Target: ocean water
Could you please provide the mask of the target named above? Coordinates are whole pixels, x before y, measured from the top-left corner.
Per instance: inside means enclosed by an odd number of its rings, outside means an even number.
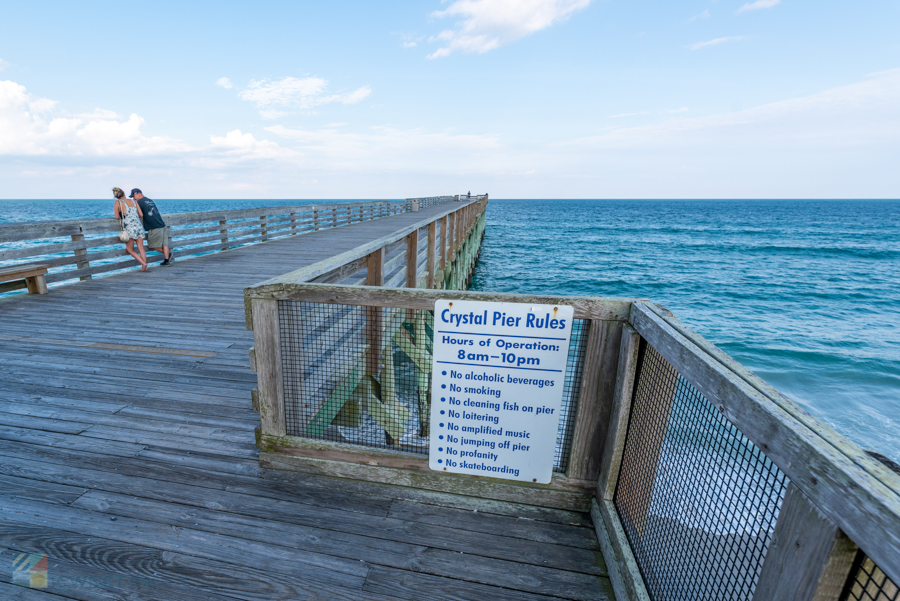
[[[679,319],[856,443],[900,462],[900,201],[734,200],[730,201],[612,200],[490,200],[483,248],[472,289],[505,292],[613,296],[650,299],[670,309]],[[0,223],[67,218],[112,216],[112,200],[0,200]],[[156,200],[163,214],[169,213],[339,201],[297,200]]]
[[[472,289],[504,292],[612,296],[649,299],[670,309],[679,319],[851,440],[900,462],[900,201],[736,200],[723,201],[621,200],[490,200],[485,238]]]

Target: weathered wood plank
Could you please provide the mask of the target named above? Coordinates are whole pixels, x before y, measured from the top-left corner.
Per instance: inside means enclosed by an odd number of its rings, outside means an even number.
[[[340,584],[355,577],[363,578],[367,568],[360,562],[307,552],[283,546],[277,538],[265,544],[242,538],[211,533],[128,517],[121,517],[112,522],[107,515],[78,508],[32,502],[25,508],[0,496],[0,509],[5,513],[4,518],[10,522],[66,530],[74,522],[80,525],[80,533],[176,553],[180,552],[214,560],[222,560],[227,553],[234,559],[236,555],[243,554],[245,558],[232,562],[246,565],[247,561],[257,561],[277,572],[301,575],[309,580],[310,584]]]
[[[443,508],[450,508],[501,516],[513,517],[525,521],[545,522],[551,524],[582,527],[591,526],[590,516],[586,513],[462,495],[389,484],[337,478],[314,474],[279,470],[259,469],[259,477],[277,482],[323,487],[329,489],[337,488],[372,497],[382,497],[393,500],[403,500]]]
[[[262,504],[274,501],[284,501],[295,504],[382,517],[389,513],[390,499],[355,492],[304,484],[289,484],[270,480],[260,481],[256,476],[256,469],[234,470],[235,461],[224,467],[222,457],[214,458],[193,453],[189,456],[145,451],[138,457],[113,461],[99,453],[76,454],[72,452],[31,445],[5,443],[0,440],[0,453],[4,458],[0,471],[4,475],[57,485],[120,493],[164,501],[176,499],[181,503],[205,507],[214,501],[220,509],[229,510],[229,498],[259,497]],[[42,472],[40,464],[28,463],[35,460],[46,463],[46,467]],[[302,514],[304,509],[294,509]]]
[[[19,500],[23,505],[32,500],[45,503],[69,505],[89,490],[84,488],[32,480],[25,478],[4,475],[0,477],[0,496],[4,496]]]
[[[6,601],[59,601],[60,597],[56,595],[36,589],[24,588],[22,586],[10,584],[6,582],[4,577],[9,578],[6,574],[11,573],[12,569],[11,561],[0,560],[0,567],[3,571],[3,575],[0,575],[0,597]],[[0,550],[0,555],[7,555],[11,558],[18,554],[11,550],[4,552]]]
[[[560,597],[527,593],[520,590],[511,590],[483,585],[459,580],[379,566],[373,566],[367,576],[362,589],[367,592],[386,595],[398,599],[408,599],[412,601],[469,601],[485,599],[501,601],[550,601]],[[600,599],[615,599],[607,586],[606,595]],[[604,587],[607,583],[601,580],[600,586]]]
[[[575,426],[572,437],[572,446],[567,468],[567,475],[574,479],[596,480],[600,472],[601,452],[605,444],[615,389],[617,367],[622,327],[621,322],[601,320],[591,320],[589,328]]]
[[[596,499],[592,499],[591,515],[596,531],[599,543],[608,568],[609,576],[616,598],[620,601],[651,601],[645,586],[636,561],[627,540],[625,533],[612,502],[603,500],[598,503]]]
[[[286,435],[283,400],[284,396],[283,381],[281,371],[281,357],[279,323],[277,301],[271,300],[254,300],[253,325],[257,361],[258,395],[261,410],[260,417],[263,431],[278,436]]]
[[[260,465],[265,468],[289,470],[315,474],[357,479],[389,484],[397,484],[441,492],[479,496],[494,500],[509,501],[575,511],[585,511],[589,506],[589,490],[593,488],[593,483],[586,481],[571,482],[563,477],[554,477],[550,484],[526,487],[498,479],[434,473],[427,468],[427,462],[412,457],[404,461],[403,469],[372,465],[373,459],[365,459],[363,452],[358,454],[355,461],[351,461],[353,454],[342,455],[338,461],[309,456],[317,451],[275,445],[270,447],[278,453],[260,452]]]
[[[599,500],[612,500],[614,495],[626,439],[634,387],[640,339],[636,331],[630,325],[625,324],[622,331],[614,395],[605,446],[601,456],[601,466],[596,495]]]
[[[544,543],[576,547],[593,550],[600,549],[594,531],[583,524],[542,522],[527,517],[500,515],[489,513],[489,508],[475,509],[457,509],[403,500],[394,500],[391,504],[389,517],[450,528],[472,530],[482,533],[486,533]]]
[[[839,601],[851,569],[858,547],[793,484],[789,482],[776,525],[759,577],[753,599],[761,601]]]
[[[8,576],[10,560],[22,552],[47,554],[50,559],[46,593],[33,589],[14,588],[39,594],[44,597],[0,597],[6,601],[13,599],[59,600],[69,598],[87,601],[118,601],[136,599],[151,601],[231,601],[236,593],[241,599],[270,599],[277,595],[289,595],[293,598],[306,598],[307,588],[296,582],[286,585],[284,576],[272,574],[270,580],[251,567],[194,558],[187,555],[162,552],[94,537],[89,538],[54,529],[44,529],[0,522],[0,580]],[[0,584],[0,595],[5,591]]]
[[[441,290],[412,289],[394,290],[386,288],[374,289],[363,289],[351,286],[311,284],[293,284],[287,285],[275,284],[255,286],[247,291],[248,297],[253,299],[276,298],[286,300],[302,300],[310,302],[363,305],[428,310],[433,310],[436,299],[465,300],[479,300],[497,302],[514,302],[536,304],[566,304],[574,307],[575,318],[614,321],[628,321],[630,313],[632,300],[626,299],[591,297],[562,297]]]

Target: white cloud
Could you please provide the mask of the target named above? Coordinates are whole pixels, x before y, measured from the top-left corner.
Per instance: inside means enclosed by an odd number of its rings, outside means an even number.
[[[747,11],[771,8],[775,6],[780,3],[780,0],[756,0],[756,1],[744,4],[738,9],[737,14]]]
[[[268,140],[258,140],[250,133],[243,133],[239,128],[228,133],[223,137],[210,136],[211,149],[221,151],[231,157],[238,157],[242,159],[289,159],[297,156],[295,152],[283,148],[276,143]]]
[[[453,17],[462,18],[456,24],[457,28],[444,30],[429,41],[439,41],[445,44],[427,57],[432,59],[448,56],[454,52],[484,53],[549,27],[567,19],[571,14],[588,6],[591,0],[456,0],[445,10],[432,13],[436,18]]]
[[[1,58],[0,59],[0,71],[2,71],[8,67],[9,65],[9,63]]]
[[[695,15],[689,19],[689,22],[693,22],[702,19],[710,18],[711,14],[709,10],[707,9],[700,13],[696,15]]]
[[[728,36],[713,39],[708,41],[695,43],[688,46],[691,50],[698,50],[706,47],[718,45],[727,42],[734,41],[738,41],[744,39],[744,36]]]
[[[126,121],[113,112],[100,109],[88,114],[70,115],[57,110],[57,101],[35,97],[27,92],[25,87],[11,81],[0,81],[0,130],[3,134],[0,138],[0,155],[51,155],[126,156],[159,154],[186,150],[187,146],[179,141],[164,137],[147,137],[140,132],[145,120],[133,113]]]
[[[216,85],[226,89],[230,89],[234,86],[228,77],[222,77],[216,81]]]
[[[681,107],[676,109],[672,109],[665,111],[668,114],[673,114],[677,113],[688,112],[689,108],[685,107]]]
[[[599,120],[608,128],[588,137],[564,141],[390,126],[354,128],[338,122],[316,129],[269,127],[264,131],[225,128],[197,146],[144,134],[147,127],[138,115],[123,116],[101,109],[78,115],[67,114],[57,102],[34,97],[14,82],[0,82],[0,179],[5,197],[51,197],[63,188],[70,197],[96,197],[114,185],[155,190],[158,197],[325,198],[408,196],[478,188],[505,197],[770,197],[898,197],[900,190],[893,163],[900,152],[900,69],[873,74],[861,81],[808,96],[784,100],[741,111],[691,118],[674,104],[647,112],[654,123],[634,127],[629,121]]]
[[[254,103],[260,110],[261,116],[266,119],[273,119],[287,114],[283,109],[309,109],[316,106],[331,103],[354,104],[371,95],[371,87],[363,86],[349,93],[337,94],[324,94],[329,83],[322,78],[314,77],[301,78],[285,77],[273,81],[253,81],[238,95],[241,99]]]
[[[417,43],[413,41],[407,41],[409,42],[404,41],[406,42],[402,42],[402,47],[405,48],[413,48],[417,47]]]

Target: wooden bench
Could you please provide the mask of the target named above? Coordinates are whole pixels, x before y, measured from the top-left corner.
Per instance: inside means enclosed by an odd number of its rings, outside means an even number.
[[[38,294],[44,294],[49,293],[44,275],[49,271],[47,265],[37,265],[31,264],[0,269],[0,283],[5,282],[17,282],[11,285],[0,286],[0,292],[4,292],[27,287],[29,293]],[[24,283],[19,281],[24,280]]]

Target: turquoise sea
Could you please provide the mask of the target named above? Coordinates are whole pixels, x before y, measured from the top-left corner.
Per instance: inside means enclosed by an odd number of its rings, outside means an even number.
[[[473,289],[507,292],[641,297],[664,305],[684,322],[859,445],[900,461],[900,201],[748,200],[491,200],[482,255],[473,280]],[[111,201],[63,200],[20,201],[0,200],[0,223],[62,218],[111,216]],[[315,200],[155,200],[164,213],[319,202]]]
[[[801,405],[864,448],[875,450],[900,463],[900,201],[740,200],[491,200],[481,258],[472,283],[475,290],[647,298],[666,307],[684,322]]]

